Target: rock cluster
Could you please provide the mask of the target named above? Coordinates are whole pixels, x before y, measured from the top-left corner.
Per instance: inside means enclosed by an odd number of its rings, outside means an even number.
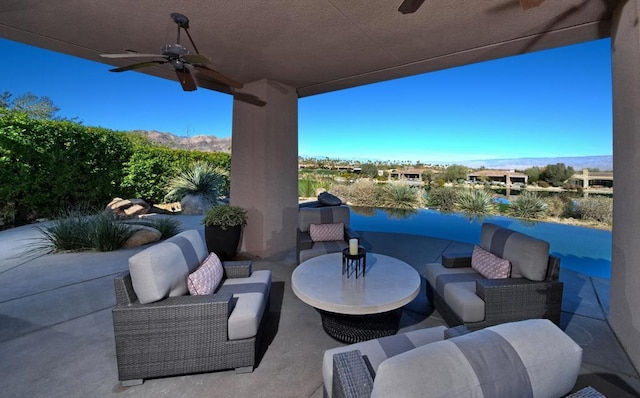
[[[117,217],[122,217],[135,216],[144,214],[148,213],[151,206],[148,203],[141,199],[130,199],[114,198],[106,207],[107,210],[111,210]]]

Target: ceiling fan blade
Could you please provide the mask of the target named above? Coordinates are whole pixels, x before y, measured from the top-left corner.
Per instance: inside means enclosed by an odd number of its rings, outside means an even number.
[[[167,62],[168,61],[146,61],[148,62],[143,62],[121,67],[120,67],[108,70],[111,72],[123,72],[125,71],[138,69],[155,65],[163,64]]]
[[[190,54],[186,55],[183,55],[181,58],[186,62],[193,65],[204,65],[208,64],[212,61],[211,60],[205,56],[200,54]]]
[[[251,104],[257,106],[262,107],[266,105],[266,102],[260,99],[256,96],[251,94],[243,93],[238,92],[232,89],[232,93],[235,99],[239,101]]]
[[[242,88],[243,84],[221,73],[214,70],[203,65],[199,65],[195,64],[197,65],[193,65],[198,71],[200,73],[207,76],[208,78],[213,79],[233,88]]]
[[[525,10],[536,7],[542,4],[544,0],[520,0],[520,4],[523,10]]]
[[[196,84],[188,69],[186,67],[182,69],[175,69],[178,79],[184,91],[195,91],[197,88]]]
[[[399,5],[398,11],[402,13],[403,14],[407,14],[416,12],[420,7],[423,4],[424,0],[404,0],[400,6]]]
[[[116,59],[121,58],[135,58],[142,57],[149,58],[153,57],[158,58],[164,58],[164,56],[160,54],[146,54],[131,52],[132,53],[112,54],[100,54],[101,57],[108,58]]]

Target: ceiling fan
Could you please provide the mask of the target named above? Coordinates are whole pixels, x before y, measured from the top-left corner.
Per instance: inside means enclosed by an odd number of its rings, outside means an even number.
[[[416,12],[420,7],[425,0],[404,0],[397,10],[403,14],[407,14]],[[545,0],[519,0],[522,9],[525,10],[539,6]]]
[[[197,89],[196,81],[189,70],[194,69],[196,79],[200,78],[211,82],[234,95],[235,99],[262,107],[267,104],[254,95],[237,92],[236,89],[241,89],[243,84],[207,66],[211,62],[209,58],[200,54],[189,32],[189,20],[185,15],[178,13],[170,13],[171,18],[177,25],[177,39],[176,44],[167,44],[162,47],[160,54],[139,53],[131,50],[125,50],[125,53],[117,54],[100,54],[101,57],[114,59],[121,58],[156,58],[146,61],[132,64],[127,66],[110,69],[111,72],[121,72],[148,67],[156,65],[169,64],[174,68],[177,77],[184,91],[193,91]],[[193,52],[180,44],[181,29],[185,32],[195,52]]]

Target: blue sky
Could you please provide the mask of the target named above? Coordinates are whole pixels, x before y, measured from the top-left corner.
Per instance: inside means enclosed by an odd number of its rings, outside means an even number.
[[[612,112],[610,39],[597,41],[461,67],[299,99],[299,154],[303,156],[361,159],[452,162],[463,160],[537,157],[612,155]],[[178,83],[134,72],[108,73],[108,65],[88,61],[0,39],[0,50],[15,62],[3,62],[1,91],[9,91],[16,95],[31,92],[39,96],[48,96],[61,109],[59,116],[76,117],[86,125],[107,127],[116,130],[158,130],[180,135],[213,135],[224,138],[231,136],[232,100],[230,96],[201,89],[194,92],[183,92]]]

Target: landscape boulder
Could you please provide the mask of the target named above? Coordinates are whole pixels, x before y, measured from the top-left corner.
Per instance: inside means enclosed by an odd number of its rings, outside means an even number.
[[[135,231],[130,238],[125,242],[122,248],[128,248],[135,247],[158,241],[161,239],[161,232],[154,228],[146,226],[136,225],[130,225],[130,228]]]
[[[180,202],[180,206],[182,210],[182,215],[201,215],[205,213],[212,205],[204,196],[200,195],[186,195]]]
[[[342,204],[342,202],[340,198],[327,192],[322,192],[322,193],[318,195],[318,201],[321,205],[326,206],[337,206]]]
[[[151,207],[148,203],[141,199],[130,199],[114,198],[106,207],[106,209],[111,211],[118,217],[126,217],[142,215],[148,213]]]

